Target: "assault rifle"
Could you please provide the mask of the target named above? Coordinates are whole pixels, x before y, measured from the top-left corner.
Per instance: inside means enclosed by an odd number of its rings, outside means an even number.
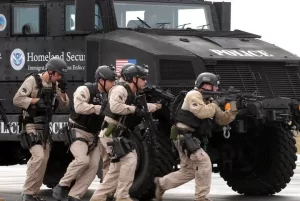
[[[219,104],[221,108],[225,106],[225,104],[231,101],[236,101],[239,112],[238,115],[241,119],[246,118],[250,118],[270,122],[274,122],[276,123],[281,122],[288,126],[292,129],[300,130],[300,112],[299,101],[297,100],[284,97],[273,97],[259,96],[255,94],[241,92],[240,90],[234,89],[234,87],[230,87],[228,90],[224,90],[215,92],[209,91],[202,91],[203,96],[210,96],[214,98]]]
[[[143,118],[144,128],[145,130],[144,137],[148,142],[154,146],[157,146],[156,141],[156,127],[155,127],[153,118],[151,112],[149,112],[146,97],[146,95],[142,93],[140,93],[136,98],[137,105],[143,110],[147,112],[147,113],[146,117]]]
[[[167,91],[165,91],[161,89],[154,85],[151,86],[147,85],[143,90],[147,95],[147,96],[151,101],[152,102],[160,103],[164,104],[168,106],[168,104],[173,102],[175,98],[175,96]]]
[[[4,99],[0,99],[0,114],[2,118],[2,120],[4,123],[10,134],[12,134],[11,129],[10,131],[10,126],[11,126],[7,118],[4,107],[2,103],[3,100],[6,100]]]
[[[50,123],[52,120],[53,111],[57,108],[56,107],[55,103],[54,94],[52,88],[43,88],[41,92],[41,98],[44,100],[46,108],[45,109],[46,114],[44,124],[44,129],[43,133],[45,137],[44,140],[45,144],[49,138],[51,141],[52,139],[50,136]]]
[[[225,106],[226,103],[231,101],[235,101],[237,102],[237,106],[241,109],[242,108],[246,108],[247,106],[247,101],[256,101],[265,99],[267,97],[261,96],[259,96],[254,93],[246,93],[234,88],[235,87],[230,86],[228,90],[216,91],[217,92],[211,91],[204,91],[200,92],[203,94],[204,98],[207,96],[209,97],[213,97],[220,105],[221,106]]]

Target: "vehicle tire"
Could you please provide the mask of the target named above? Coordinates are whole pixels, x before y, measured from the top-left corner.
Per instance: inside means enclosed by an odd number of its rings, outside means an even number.
[[[43,181],[43,184],[47,186],[49,188],[54,188],[58,183],[65,173],[69,164],[73,160],[73,156],[70,151],[67,154],[68,147],[65,147],[62,143],[58,143],[56,142],[55,144],[54,142],[50,152],[50,156],[47,165],[47,167]]]
[[[169,132],[165,132],[161,127],[156,134],[156,141],[158,145],[156,149],[153,149],[151,145],[135,136],[134,138],[137,148],[138,161],[137,166],[135,177],[132,187],[130,189],[130,193],[131,197],[140,200],[148,201],[154,198],[154,193],[155,189],[154,180],[155,177],[161,177],[175,170],[177,155],[176,147],[174,148],[170,139],[169,138]]]
[[[68,167],[63,167],[58,163],[60,162],[54,161],[48,161],[50,162],[44,177],[43,183],[49,188],[53,188],[57,185],[59,181],[63,176],[66,171],[66,168]]]
[[[220,174],[230,187],[235,191],[241,194],[248,195],[271,195],[279,192],[286,187],[287,183],[289,183],[294,173],[293,171],[296,167],[297,154],[296,156],[297,149],[295,145],[295,140],[291,131],[287,130],[280,126],[265,126],[259,136],[253,139],[251,149],[249,145],[247,149],[254,152],[251,165],[249,169],[241,167],[239,161],[234,163],[231,172],[229,171],[220,170]],[[246,158],[247,154],[243,153],[240,158]],[[249,134],[254,136],[253,133]]]

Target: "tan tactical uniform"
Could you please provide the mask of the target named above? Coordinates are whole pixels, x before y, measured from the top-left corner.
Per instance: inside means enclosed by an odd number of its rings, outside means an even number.
[[[182,147],[179,142],[179,140],[174,140],[174,143],[178,150],[180,158],[180,170],[171,173],[161,178],[156,178],[155,182],[157,183],[156,195],[158,200],[162,199],[160,195],[165,191],[169,189],[175,188],[195,178],[195,201],[206,201],[206,196],[210,193],[211,180],[212,168],[210,159],[206,152],[202,149],[197,151],[189,157],[182,151]],[[195,90],[193,90],[188,92],[184,100],[182,107],[183,110],[187,110],[191,112],[200,119],[211,118],[215,117],[215,122],[221,125],[226,125],[233,121],[238,111],[227,111],[223,112],[215,103],[206,104],[203,100],[202,94]],[[177,123],[176,126],[183,130],[188,130],[193,131],[195,130],[188,126],[181,123]]]
[[[59,185],[64,186],[70,186],[73,180],[76,180],[76,182],[71,189],[69,193],[69,196],[79,199],[84,196],[88,188],[94,179],[98,169],[101,153],[101,148],[99,140],[97,146],[87,156],[88,146],[85,142],[77,140],[71,144],[70,149],[74,157],[74,159],[69,165],[65,174],[61,180],[60,179]],[[74,108],[76,113],[81,114],[89,115],[90,114],[99,114],[101,109],[100,105],[89,104],[90,94],[88,88],[85,86],[79,86],[73,95],[74,99]],[[75,132],[77,138],[83,138],[87,140],[89,144],[92,144],[94,139],[93,134],[76,128],[72,128]],[[74,123],[73,119],[69,119],[70,123]],[[100,125],[103,122],[99,122]]]
[[[102,182],[104,178],[104,177],[108,171],[110,163],[110,159],[106,151],[103,151],[101,152],[102,156],[103,163],[102,170]],[[149,103],[148,104],[148,110],[151,112],[155,112],[156,110],[161,108],[162,106],[161,104]],[[119,85],[120,83],[124,83],[126,82],[121,76],[118,81]],[[114,124],[115,120],[114,122],[111,118],[107,117],[109,120],[107,121],[112,121]],[[105,148],[102,144],[101,142],[102,151],[103,150],[105,150]]]
[[[115,196],[117,201],[119,200],[130,201],[132,200],[129,194],[129,190],[133,182],[136,168],[137,160],[137,155],[135,150],[134,150],[125,156],[121,158],[119,162],[114,163],[110,163],[109,169],[105,176],[103,181],[95,192],[90,200],[93,201],[106,201],[107,196],[111,194],[116,190]],[[135,112],[135,106],[126,105],[125,102],[127,98],[128,94],[125,88],[121,85],[117,85],[112,88],[109,93],[109,102],[111,111],[116,114],[125,115],[130,114]],[[107,142],[111,142],[112,140],[111,136],[107,137],[104,134],[108,128],[104,128],[100,133],[101,142],[107,153],[111,153],[111,149],[107,146]],[[148,108],[150,112],[154,112],[157,108],[155,104],[148,103]],[[110,123],[117,124],[118,122],[106,116],[104,120]]]
[[[48,142],[44,149],[42,145],[36,145],[30,148],[31,157],[27,163],[27,167],[26,178],[25,183],[23,187],[23,193],[31,195],[37,195],[42,184],[46,168],[50,150]],[[32,100],[32,98],[36,98],[38,91],[35,79],[33,76],[29,76],[23,83],[15,95],[13,99],[13,104],[18,107],[20,107],[24,109],[28,109]],[[43,124],[27,124],[25,128],[27,133],[43,132]],[[42,80],[42,86],[52,88],[52,83],[46,83],[42,78],[42,74],[39,74]],[[66,93],[66,102],[60,97],[60,102],[64,103],[67,107],[69,104],[69,99]],[[23,115],[28,117],[28,112],[24,111]],[[58,87],[57,90],[58,97],[61,93]]]

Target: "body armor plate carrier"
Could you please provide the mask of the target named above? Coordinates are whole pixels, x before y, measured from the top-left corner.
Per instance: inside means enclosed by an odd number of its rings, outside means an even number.
[[[124,123],[125,126],[130,129],[134,128],[134,127],[140,123],[140,119],[138,117],[134,117],[134,115],[132,114],[128,114],[126,119]],[[127,91],[128,95],[127,98],[125,102],[126,105],[131,105],[135,103],[135,95],[132,91],[130,87],[127,83],[120,83],[117,85],[122,85]],[[122,115],[114,114],[110,109],[110,104],[108,103],[104,109],[103,114],[104,112],[104,115],[109,117],[117,121],[119,121]]]
[[[210,135],[213,125],[213,119],[208,119],[210,118],[204,119],[200,119],[195,116],[192,112],[185,110],[181,109],[184,101],[185,96],[187,92],[182,90],[176,98],[172,106],[173,123],[175,124],[179,122],[184,124],[196,130],[196,133],[203,135]]]
[[[73,107],[71,112],[70,117],[78,126],[77,128],[85,131],[91,133],[98,133],[101,129],[101,124],[103,121],[104,117],[103,115],[91,114],[85,115],[87,114],[80,114],[76,113],[74,108]],[[96,83],[86,83],[85,85],[88,89],[90,94],[90,98],[88,104],[98,105],[102,105],[103,101],[102,94],[99,92],[98,87]]]
[[[28,112],[29,116],[27,116],[23,119],[22,117],[20,118],[24,120],[22,122],[24,126],[29,123],[35,123],[35,121],[34,119],[41,117],[43,117],[47,115],[47,112],[44,110],[41,111],[37,109],[35,105],[30,105],[28,109],[26,111]],[[42,80],[39,74],[35,73],[31,73],[25,76],[25,78],[26,78],[30,76],[33,76],[35,79],[38,91],[36,98],[41,98],[43,89],[44,87],[42,83]],[[56,94],[56,83],[52,82],[51,99],[49,102],[53,103],[53,99],[55,98]],[[52,113],[54,113],[54,112],[58,106],[59,103],[57,99],[55,99],[55,101],[53,105],[51,105],[52,109]],[[22,113],[21,116],[23,115]]]

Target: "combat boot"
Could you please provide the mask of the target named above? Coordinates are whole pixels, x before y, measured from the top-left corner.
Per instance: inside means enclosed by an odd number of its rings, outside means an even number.
[[[155,185],[156,185],[155,192],[155,196],[156,200],[161,201],[162,201],[162,198],[165,191],[163,190],[159,183],[159,179],[157,176],[154,181]]]
[[[27,194],[22,193],[21,195],[22,201],[46,201],[46,200],[39,197],[33,197],[33,195]]]
[[[57,200],[61,200],[67,197],[70,189],[70,187],[66,186],[61,186],[58,184],[53,188],[52,192],[53,190],[52,196]]]

